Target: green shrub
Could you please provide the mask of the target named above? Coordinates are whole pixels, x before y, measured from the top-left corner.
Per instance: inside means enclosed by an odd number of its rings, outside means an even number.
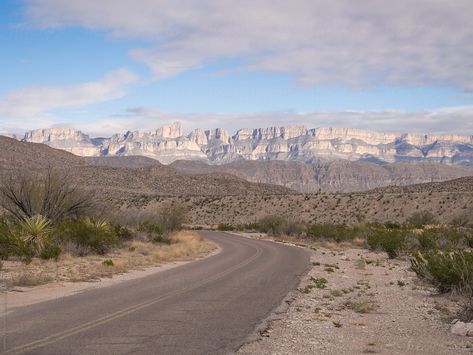
[[[218,225],[217,229],[220,231],[231,231],[235,230],[235,227],[233,225],[224,223],[222,223]]]
[[[400,251],[404,249],[405,245],[405,235],[401,231],[397,230],[392,230],[379,229],[375,230],[370,230],[367,241],[369,247],[373,250],[380,249],[388,253],[389,258],[394,258],[398,256]]]
[[[304,228],[302,224],[294,221],[288,220],[287,218],[273,215],[274,216],[267,216],[259,220],[258,223],[252,225],[257,231],[271,235],[277,236],[286,235],[291,235],[296,236],[302,233]]]
[[[421,228],[428,225],[434,225],[438,224],[438,222],[435,217],[431,212],[427,211],[423,211],[419,212],[415,212],[412,216],[408,218],[407,223],[417,228]]]
[[[118,239],[125,241],[133,239],[134,235],[132,231],[126,227],[125,227],[118,225],[113,226],[114,232]]]
[[[35,255],[35,250],[29,246],[25,244],[25,239],[20,238],[16,230],[17,226],[14,224],[9,224],[4,220],[0,220],[0,260],[6,260],[11,257],[15,257],[28,263]]]
[[[466,288],[473,288],[473,252],[469,251],[464,251],[444,252],[437,250],[423,253],[419,252],[415,253],[411,259],[412,268],[420,278],[424,279],[431,283],[441,292],[448,292],[454,290],[460,290]]]
[[[163,235],[151,235],[150,237],[150,241],[154,243],[159,243],[166,244],[170,245],[172,242],[173,241],[169,238]]]
[[[109,259],[104,260],[102,263],[104,266],[108,266],[113,267],[114,265],[114,264],[113,260]]]
[[[432,250],[437,248],[437,243],[435,239],[432,234],[427,231],[423,230],[421,234],[417,236],[417,240],[419,244],[420,249],[424,251]]]
[[[361,235],[361,229],[358,227],[351,227],[344,225],[318,224],[314,224],[306,226],[306,236],[309,238],[319,240],[330,240],[334,241],[338,243],[345,241],[351,241],[358,236]]]
[[[114,231],[106,222],[90,219],[64,222],[57,230],[55,238],[60,243],[72,243],[77,247],[75,253],[80,256],[84,256],[91,253],[95,253],[101,255],[105,254],[114,247],[118,246],[120,241]]]
[[[139,226],[138,231],[150,234],[155,234],[162,235],[163,233],[163,231],[161,227],[157,225],[150,223],[144,223]]]
[[[403,227],[397,222],[393,222],[389,221],[384,223],[384,227],[387,229],[400,229]]]
[[[41,259],[58,261],[62,250],[60,246],[56,244],[49,244],[45,246],[45,248],[41,251],[40,255]]]
[[[322,289],[326,288],[326,286],[328,283],[327,279],[323,278],[324,277],[318,278],[310,277],[312,278],[310,278],[316,288]]]
[[[426,242],[427,239],[435,244],[432,249],[436,248],[444,250],[451,250],[460,249],[468,246],[471,235],[471,231],[465,229],[450,227],[442,227],[438,228],[432,228],[423,230],[419,237],[419,241]],[[429,248],[423,248],[425,250]]]
[[[20,221],[16,224],[15,233],[17,234],[18,238],[22,240],[25,245],[29,248],[33,249],[36,253],[40,254],[45,247],[50,241],[50,237],[53,230],[50,224],[49,220],[42,216],[38,215],[39,216],[27,217]]]

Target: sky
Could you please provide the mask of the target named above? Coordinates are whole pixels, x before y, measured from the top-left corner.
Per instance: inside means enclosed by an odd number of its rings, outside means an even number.
[[[77,0],[1,0],[0,8],[0,133],[22,133],[26,130],[55,127],[74,127],[93,136],[105,136],[130,130],[150,130],[179,119],[187,132],[196,127],[207,128],[221,127],[233,133],[239,128],[293,125],[304,125],[310,128],[333,126],[397,132],[473,134],[473,0],[399,0],[395,1],[365,0]]]

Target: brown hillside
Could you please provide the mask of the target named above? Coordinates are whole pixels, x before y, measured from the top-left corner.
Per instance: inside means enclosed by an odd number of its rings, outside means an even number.
[[[212,174],[196,176],[188,176],[168,166],[162,165],[157,162],[151,164],[146,158],[136,157],[129,157],[85,159],[60,150],[54,149],[42,144],[24,143],[5,137],[0,137],[0,173],[4,176],[24,171],[29,171],[48,168],[48,166],[65,171],[72,180],[85,188],[96,191],[96,196],[111,202],[124,201],[128,199],[136,200],[139,195],[147,201],[155,196],[211,195],[219,196],[224,195],[239,195],[259,193],[268,194],[289,194],[293,192],[285,187],[251,183],[237,177],[226,174]],[[128,165],[135,166],[135,168],[123,167]]]

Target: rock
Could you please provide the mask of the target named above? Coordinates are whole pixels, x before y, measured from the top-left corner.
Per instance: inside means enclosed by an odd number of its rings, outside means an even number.
[[[464,165],[473,165],[473,136],[463,135],[417,135],[406,133],[387,133],[348,128],[320,128],[308,129],[303,126],[290,126],[240,129],[232,138],[225,130],[218,128],[209,130],[195,129],[187,136],[183,136],[181,122],[176,122],[149,132],[128,132],[124,134],[117,134],[105,139],[93,139],[79,131],[69,128],[58,128],[37,130],[26,133],[22,139],[26,142],[43,143],[55,148],[66,150],[78,155],[89,156],[142,155],[156,159],[163,163],[169,163],[179,159],[198,159],[214,164],[220,164],[243,160],[259,160],[298,161],[308,163],[323,161],[333,161],[342,159],[350,161],[364,160],[377,162],[424,161]]]
[[[452,325],[451,329],[451,333],[454,334],[462,336],[473,336],[473,323],[467,323],[459,321],[457,321]]]

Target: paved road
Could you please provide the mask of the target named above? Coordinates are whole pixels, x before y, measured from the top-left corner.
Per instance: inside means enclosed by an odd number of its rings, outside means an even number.
[[[277,307],[288,292],[298,285],[298,276],[305,271],[309,263],[309,255],[304,249],[263,241],[253,240],[233,235],[215,232],[201,232],[205,237],[217,243],[223,249],[220,253],[204,259],[139,279],[127,281],[113,286],[88,291],[80,294],[17,309],[7,316],[6,353],[37,354],[226,354],[236,351],[255,327]]]

